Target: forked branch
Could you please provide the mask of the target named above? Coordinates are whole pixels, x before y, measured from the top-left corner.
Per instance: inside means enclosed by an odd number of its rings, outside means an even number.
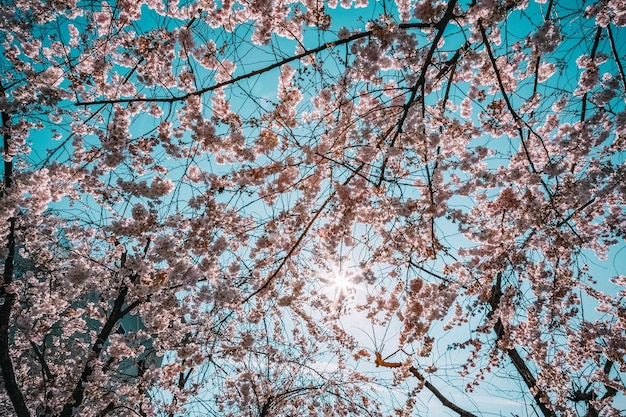
[[[98,335],[83,369],[81,376],[74,389],[72,394],[71,401],[65,404],[59,417],[71,417],[74,413],[74,409],[80,406],[84,401],[86,385],[95,368],[95,360],[99,358],[106,344],[117,325],[118,321],[131,311],[131,307],[124,308],[129,290],[127,284],[122,284],[108,317]],[[121,267],[124,268],[126,260],[126,254],[124,251],[121,256]],[[149,239],[144,248],[144,257],[147,252],[151,242]],[[140,302],[132,303],[133,308],[137,306]],[[138,278],[131,278],[131,282],[135,281]]]

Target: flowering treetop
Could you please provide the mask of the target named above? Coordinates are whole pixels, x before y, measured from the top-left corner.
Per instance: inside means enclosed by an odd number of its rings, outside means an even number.
[[[626,1],[561,2],[521,0],[334,2],[233,1],[213,2],[112,1],[88,2],[23,0],[3,2],[0,11],[4,180],[0,200],[4,266],[0,298],[0,363],[7,404],[18,416],[191,415],[408,415],[418,407],[422,389],[455,416],[481,415],[470,394],[482,384],[498,385],[504,369],[519,383],[512,398],[524,413],[540,415],[618,415],[624,400],[626,277],[613,269],[599,275],[591,266],[624,245],[625,221],[626,77],[624,73]],[[384,347],[342,325],[347,320],[358,321],[360,329],[394,328]],[[444,386],[461,379],[460,394],[450,398]]]

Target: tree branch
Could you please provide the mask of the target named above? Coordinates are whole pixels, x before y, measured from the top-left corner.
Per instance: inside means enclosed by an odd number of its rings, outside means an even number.
[[[533,97],[537,92],[539,78],[538,74],[542,55],[538,53],[537,52],[536,59],[534,70],[535,75],[533,85]],[[551,11],[553,7],[553,0],[550,0],[545,15],[544,21],[548,20],[550,16]]]
[[[261,286],[254,291],[243,300],[242,304],[246,303],[256,295],[264,291],[277,276],[296,250],[307,235],[312,226],[314,225],[317,219],[325,209],[327,205],[331,202],[335,195],[335,191],[333,191],[324,201],[318,209],[314,213],[312,218],[306,225],[303,231],[298,237],[285,256],[281,260],[279,264],[272,274],[265,280]],[[365,165],[363,162],[358,167],[353,170],[351,175],[342,183],[344,186],[348,184],[358,175]],[[230,317],[231,313],[226,318]]]
[[[585,413],[585,417],[599,417],[601,409],[597,409],[593,404],[592,401],[596,400],[597,396],[593,390],[589,391],[585,390],[585,391],[578,390],[573,393],[572,400],[579,402],[584,401],[587,406],[587,412]],[[606,391],[601,399],[604,400],[608,398],[613,397],[619,392],[615,387],[605,385]],[[612,367],[614,364],[613,360],[607,360],[603,368],[603,371],[608,378]]]
[[[97,337],[79,380],[72,394],[72,401],[65,404],[59,417],[71,417],[73,414],[73,409],[81,405],[84,399],[85,384],[88,380],[89,376],[93,373],[95,363],[94,362],[100,355],[117,322],[142,302],[136,301],[126,308],[124,306],[129,288],[123,283],[119,291],[110,314],[103,327]],[[125,267],[126,259],[126,251],[121,253],[121,268]],[[144,258],[152,242],[149,238],[144,248]],[[133,283],[138,277],[130,278]]]
[[[623,87],[626,91],[626,77],[623,66],[620,59],[616,46],[612,30],[610,25],[607,25],[607,31],[611,47],[612,52],[620,73],[622,80]]]
[[[51,380],[54,379],[54,375],[51,373],[50,369],[45,360],[45,356],[44,356],[45,348],[45,344],[44,346],[44,352],[41,351],[40,351],[38,346],[32,341],[30,341],[31,347],[32,347],[34,352],[42,367],[42,369],[44,373],[47,380]]]
[[[496,77],[499,89],[503,97],[508,109],[516,123],[520,138],[521,143],[526,157],[533,173],[538,173],[535,167],[526,144],[521,126],[518,124],[524,122],[513,107],[507,94],[492,50],[484,28],[479,21],[479,28],[483,41],[486,50]]]
[[[433,385],[412,365],[409,370],[413,376],[423,383],[426,388],[446,407],[457,413],[462,417],[477,417],[476,415],[458,406],[450,400]],[[390,368],[398,368],[402,367],[402,364],[397,362],[388,362],[382,359],[380,352],[375,352],[375,365]]]
[[[410,90],[411,94],[408,100],[404,105],[402,114],[396,125],[394,136],[391,140],[389,147],[393,147],[397,139],[403,130],[403,126],[408,116],[409,111],[417,97],[418,90],[423,87],[426,81],[426,75],[428,68],[431,64],[432,59],[449,21],[454,17],[454,9],[458,0],[451,0],[448,4],[447,8],[442,18],[433,26],[438,30],[432,42],[420,71],[420,76]],[[452,66],[456,65],[461,53],[470,45],[466,42],[462,47],[458,49],[453,57],[446,62],[436,78],[442,77]],[[383,180],[387,162],[386,155],[381,164],[381,173],[377,184],[379,187]]]
[[[93,371],[95,365],[94,361],[99,357],[118,320],[124,316],[121,314],[125,299],[129,289],[123,284],[116,299],[112,310],[102,329],[97,337],[79,380],[72,394],[72,402],[66,403],[59,417],[72,417],[74,408],[81,405],[84,399],[85,385]]]
[[[602,31],[602,27],[598,27],[596,33],[590,56],[591,60],[594,61],[596,56],[597,50],[601,36]],[[586,117],[586,110],[587,104],[588,92],[585,92],[582,98],[581,121],[584,121]]]
[[[506,352],[518,373],[520,375],[531,392],[537,390],[536,394],[533,396],[537,404],[545,417],[556,417],[555,413],[549,409],[544,401],[549,398],[543,390],[537,388],[537,381],[528,366],[515,347],[506,350]],[[487,316],[490,319],[499,306],[500,301],[503,294],[501,289],[502,281],[502,274],[498,273],[497,277],[492,289],[492,293],[489,302],[491,309]],[[494,329],[498,341],[502,340],[506,334],[503,323],[499,317],[494,325]]]
[[[9,231],[6,237],[6,246],[7,253],[4,264],[3,279],[0,288],[0,299],[2,303],[0,307],[0,366],[6,390],[18,417],[29,417],[30,413],[21,390],[18,385],[15,376],[15,372],[10,354],[9,341],[9,324],[13,306],[16,300],[15,292],[6,289],[13,283],[14,272],[16,239],[15,232],[15,217],[11,216],[8,220],[9,224]],[[13,162],[13,156],[8,153],[11,146],[10,117],[5,111],[1,113],[3,135],[4,159],[4,189],[0,195],[0,197],[4,197],[12,186]],[[0,94],[4,95],[4,88],[0,85]]]
[[[317,47],[289,57],[264,67],[241,75],[205,88],[179,96],[165,97],[151,97],[103,100],[97,100],[89,102],[76,102],[75,105],[80,106],[123,103],[144,102],[157,102],[170,103],[185,100],[193,96],[199,96],[209,92],[267,72],[280,67],[284,65],[335,47],[352,42],[356,40],[371,36],[374,31],[371,30],[363,32],[357,33],[345,38],[323,44]],[[432,28],[433,24],[417,23],[405,23],[397,25],[400,29],[425,28]]]

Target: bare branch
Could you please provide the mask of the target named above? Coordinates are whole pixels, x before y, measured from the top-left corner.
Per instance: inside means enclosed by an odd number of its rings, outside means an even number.
[[[607,25],[607,31],[611,47],[612,52],[614,56],[615,61],[617,65],[621,76],[623,88],[624,88],[626,92],[626,77],[623,66],[616,47],[615,41],[612,30],[610,25]]]
[[[409,369],[412,375],[416,377],[444,406],[450,409],[458,414],[462,417],[476,417],[476,415],[458,406],[450,400],[433,385],[412,365]],[[403,364],[396,362],[389,362],[382,359],[380,352],[375,352],[375,365],[390,368],[399,368],[403,366]]]

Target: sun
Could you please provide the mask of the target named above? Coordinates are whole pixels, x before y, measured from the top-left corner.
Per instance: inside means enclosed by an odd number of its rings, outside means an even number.
[[[349,276],[343,271],[338,271],[334,276],[332,281],[333,283],[333,287],[334,287],[339,291],[346,291],[352,287],[352,282]]]
[[[354,288],[354,283],[351,274],[346,273],[346,271],[340,268],[335,267],[331,269],[331,274],[328,281],[333,292],[335,298],[340,298],[344,296]]]

